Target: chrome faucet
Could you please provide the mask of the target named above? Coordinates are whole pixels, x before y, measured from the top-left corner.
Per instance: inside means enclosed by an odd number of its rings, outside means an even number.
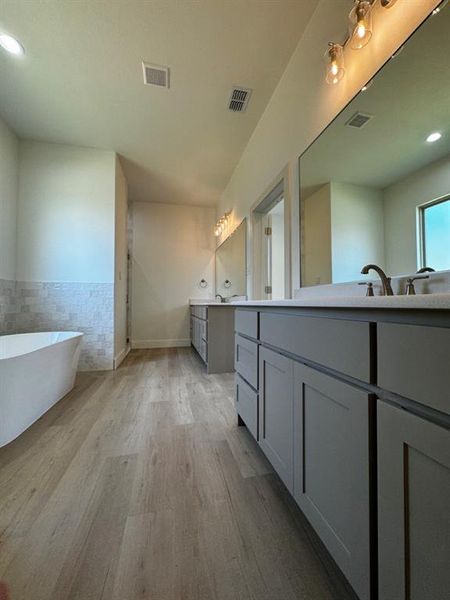
[[[220,294],[216,294],[215,297],[215,299],[219,298],[220,302],[223,303],[225,302],[225,298]]]
[[[383,289],[383,295],[390,296],[394,295],[391,285],[391,278],[386,275],[382,269],[378,266],[374,264],[369,264],[364,266],[361,270],[361,274],[368,274],[370,270],[374,270],[379,276],[382,283]]]

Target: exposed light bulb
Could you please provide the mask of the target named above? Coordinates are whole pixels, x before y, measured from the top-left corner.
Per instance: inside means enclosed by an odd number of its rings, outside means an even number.
[[[325,54],[326,66],[326,80],[328,84],[335,85],[342,79],[345,73],[343,51],[343,49],[341,45],[333,43],[329,43],[329,48]]]
[[[366,35],[366,28],[364,23],[362,22],[358,24],[356,32],[358,37],[361,39],[363,39]]]
[[[363,47],[368,43],[372,36],[371,3],[367,0],[355,0],[355,5],[349,16],[349,24],[351,43],[351,47],[354,49],[359,49]]]

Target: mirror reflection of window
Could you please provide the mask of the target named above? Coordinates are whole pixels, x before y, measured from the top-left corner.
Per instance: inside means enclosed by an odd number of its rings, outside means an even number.
[[[444,270],[448,268],[450,264],[450,198],[447,198],[420,208],[422,225],[421,232],[422,237],[421,241],[422,247],[422,262],[421,267],[432,265],[435,270]]]

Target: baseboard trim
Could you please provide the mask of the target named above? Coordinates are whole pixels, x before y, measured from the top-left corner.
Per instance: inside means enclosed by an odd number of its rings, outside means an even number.
[[[190,346],[190,339],[154,339],[152,340],[132,340],[131,347],[134,349],[167,348],[178,347],[186,347]]]
[[[127,346],[120,351],[118,355],[114,358],[113,365],[114,370],[116,370],[127,356],[131,349],[131,347],[128,343]]]

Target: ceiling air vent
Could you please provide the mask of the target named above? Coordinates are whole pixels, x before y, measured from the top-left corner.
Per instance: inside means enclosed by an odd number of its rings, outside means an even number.
[[[169,88],[169,68],[145,63],[142,63],[143,70],[144,84],[149,85],[153,85],[155,86]]]
[[[243,112],[246,110],[249,100],[251,94],[251,90],[247,88],[235,87],[232,91],[230,97],[228,105],[228,109],[234,112]]]
[[[360,113],[359,112],[355,114],[346,122],[346,126],[357,128],[361,128],[367,124],[373,117],[373,115],[366,114]]]

